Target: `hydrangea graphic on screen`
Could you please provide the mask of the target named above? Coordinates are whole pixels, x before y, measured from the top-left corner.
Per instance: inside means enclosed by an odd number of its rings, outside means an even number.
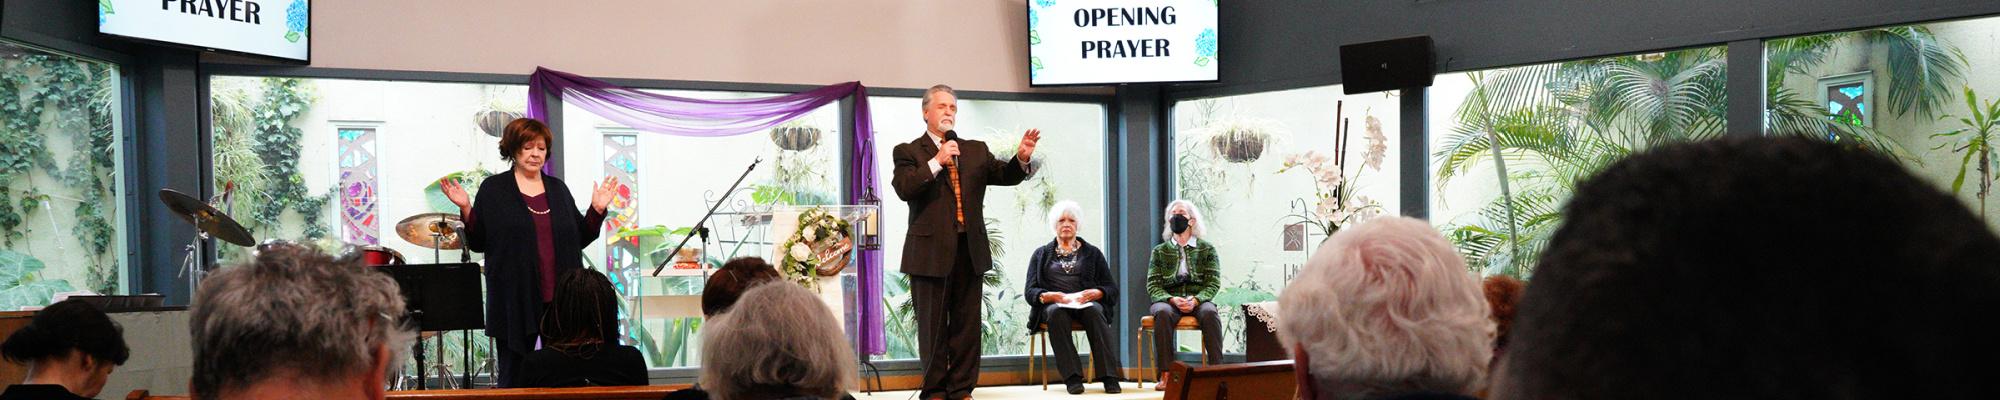
[[[1196,50],[1198,57],[1194,62],[1196,65],[1205,66],[1216,57],[1217,43],[1217,36],[1214,28],[1202,30],[1202,32],[1195,38]]]
[[[1029,45],[1037,45],[1041,43],[1037,28],[1039,25],[1039,14],[1038,10],[1034,8],[1030,8],[1028,11],[1029,29]]]
[[[1035,0],[1036,5],[1040,7],[1050,7],[1056,4],[1056,0]]]
[[[98,21],[100,25],[104,24],[106,21],[106,15],[115,14],[111,0],[98,0]]]
[[[287,9],[286,14],[287,32],[285,36],[286,40],[295,43],[308,36],[309,11],[307,2],[304,0],[293,0]]]

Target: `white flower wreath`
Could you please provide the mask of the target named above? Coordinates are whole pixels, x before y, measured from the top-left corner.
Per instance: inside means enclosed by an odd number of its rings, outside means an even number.
[[[852,243],[849,237],[850,222],[831,214],[821,207],[813,207],[799,214],[797,230],[778,247],[783,250],[779,270],[788,279],[806,288],[817,291],[818,277],[836,275],[847,266]]]

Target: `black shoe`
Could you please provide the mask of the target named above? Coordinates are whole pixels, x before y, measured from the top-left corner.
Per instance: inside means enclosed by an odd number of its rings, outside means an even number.
[[[1078,381],[1068,381],[1064,384],[1066,384],[1068,393],[1074,395],[1081,394],[1085,392],[1085,388],[1082,382]]]
[[[1111,394],[1117,394],[1122,392],[1121,385],[1121,381],[1115,378],[1105,378],[1103,381],[1105,392]]]

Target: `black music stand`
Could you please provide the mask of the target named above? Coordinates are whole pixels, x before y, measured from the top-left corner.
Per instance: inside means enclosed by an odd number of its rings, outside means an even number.
[[[416,326],[419,331],[441,331],[481,329],[485,328],[481,286],[481,273],[478,265],[470,263],[444,263],[440,264],[413,264],[380,266],[382,271],[391,275],[401,289],[407,311],[402,322]],[[418,365],[418,390],[425,389],[425,379],[423,342],[420,338],[415,345],[415,354]],[[470,367],[469,348],[465,367]]]

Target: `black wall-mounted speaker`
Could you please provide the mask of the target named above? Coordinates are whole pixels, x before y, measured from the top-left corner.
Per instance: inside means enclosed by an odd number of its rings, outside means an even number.
[[[1339,48],[1342,83],[1346,94],[1354,94],[1430,86],[1433,81],[1434,52],[1432,39],[1427,36],[1414,37],[1345,45]]]

